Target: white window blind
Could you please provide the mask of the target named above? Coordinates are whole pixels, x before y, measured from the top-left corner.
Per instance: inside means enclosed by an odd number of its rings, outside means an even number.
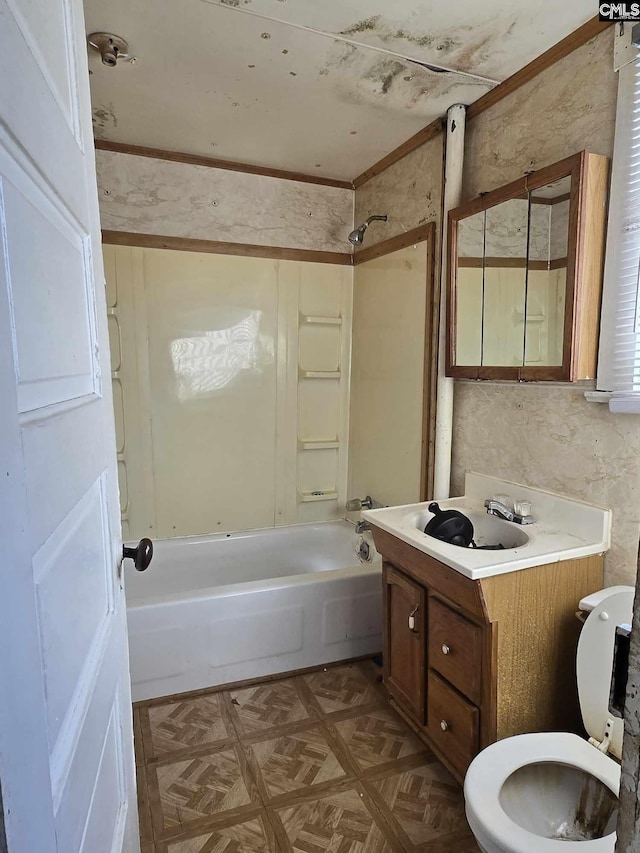
[[[609,404],[612,411],[626,413],[640,413],[640,52],[636,46],[630,45],[631,60],[620,69],[608,231],[598,373],[598,390],[613,392]]]

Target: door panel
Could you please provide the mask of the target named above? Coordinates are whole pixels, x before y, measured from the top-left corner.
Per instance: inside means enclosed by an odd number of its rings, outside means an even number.
[[[80,847],[82,853],[89,853],[100,848],[102,839],[117,837],[120,831],[119,823],[122,819],[121,804],[124,794],[123,783],[121,739],[121,722],[118,702],[116,700],[112,709],[101,754],[97,776],[92,794],[85,834]]]
[[[0,484],[0,536],[6,565],[0,607],[0,776],[8,853],[135,853],[138,849],[126,622],[122,578],[115,440],[109,377],[109,353],[82,10],[80,0],[0,0],[0,441],[3,451]]]
[[[87,661],[94,657],[104,642],[113,609],[112,568],[109,558],[108,513],[106,509],[106,482],[102,479],[94,484],[34,556],[33,561],[44,685],[47,697],[48,736],[53,755],[57,751],[60,731],[68,717],[78,705],[87,702],[84,694],[90,687],[91,672],[86,673],[90,681],[83,677]]]
[[[68,0],[63,2],[50,3],[8,2],[11,8],[30,50],[35,57],[40,68],[46,72],[46,81],[49,86],[61,113],[72,130],[76,128],[78,108],[75,87],[71,85],[77,78],[75,50],[60,48],[73,39],[73,10]]]
[[[383,575],[384,593],[384,682],[387,689],[405,708],[409,709],[417,722],[423,725],[426,719],[426,597],[425,590],[385,562]]]
[[[26,177],[23,188],[14,187],[10,181],[3,181],[3,209],[1,214],[7,235],[7,256],[18,387],[19,409],[24,412],[90,394],[95,390],[94,337],[95,319],[89,309],[89,296],[93,288],[92,272],[87,262],[86,241],[89,235],[75,231]],[[40,294],[52,294],[53,298],[42,299]],[[32,251],[35,244],[40,248],[37,252]]]

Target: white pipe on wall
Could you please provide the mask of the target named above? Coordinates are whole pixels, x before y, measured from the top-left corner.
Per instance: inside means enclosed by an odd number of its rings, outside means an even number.
[[[447,291],[448,269],[446,248],[447,242],[448,212],[460,204],[462,193],[462,183],[466,118],[466,107],[460,103],[450,107],[447,113],[447,123],[443,211],[441,281],[441,294],[439,324],[439,336],[434,469],[434,500],[443,500],[450,496],[452,445],[454,381],[445,376],[446,356],[447,304]]]

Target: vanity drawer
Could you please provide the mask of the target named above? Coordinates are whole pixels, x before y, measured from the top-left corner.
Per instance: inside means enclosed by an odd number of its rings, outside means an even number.
[[[428,733],[433,744],[459,773],[463,777],[468,766],[479,750],[479,709],[463,698],[435,673],[430,670],[428,684]]]
[[[481,699],[482,679],[482,629],[437,599],[431,598],[429,604],[429,666],[437,671],[461,692],[478,705]]]

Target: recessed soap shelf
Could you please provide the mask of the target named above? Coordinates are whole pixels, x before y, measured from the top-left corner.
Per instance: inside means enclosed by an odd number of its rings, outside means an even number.
[[[339,441],[335,439],[330,440],[299,440],[299,449],[304,451],[307,450],[319,450],[338,449],[340,445]]]
[[[298,492],[298,500],[302,503],[312,502],[331,501],[338,499],[338,494],[335,490],[333,491],[303,492]]]
[[[339,380],[341,377],[341,370],[333,371],[321,371],[303,370],[301,369],[299,374],[301,379],[306,379]]]
[[[300,323],[303,325],[319,325],[342,326],[342,318],[340,317],[309,315],[300,315]]]

